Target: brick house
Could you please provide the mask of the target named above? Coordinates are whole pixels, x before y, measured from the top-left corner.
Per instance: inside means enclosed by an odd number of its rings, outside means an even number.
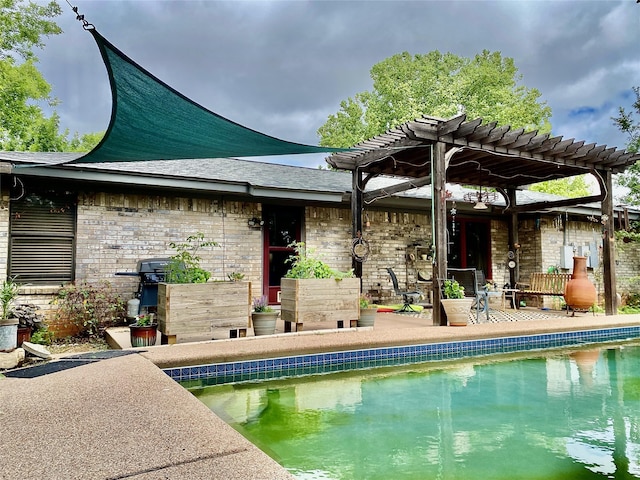
[[[287,245],[297,239],[318,250],[332,267],[345,271],[352,267],[351,173],[231,159],[177,160],[99,164],[59,164],[79,155],[52,153],[0,152],[2,203],[0,227],[1,276],[16,276],[25,283],[23,299],[37,304],[44,310],[51,310],[50,302],[60,286],[72,281],[94,283],[108,279],[126,299],[134,297],[138,281],[136,277],[116,276],[116,272],[135,271],[138,260],[172,255],[168,242],[179,241],[196,232],[203,232],[207,238],[219,242],[220,246],[202,253],[204,267],[211,271],[214,280],[223,280],[233,272],[243,273],[252,283],[254,296],[268,293],[271,303],[278,303],[279,280],[287,268],[285,262],[292,250]],[[386,268],[393,267],[401,282],[410,287],[420,286],[420,273],[430,276],[429,247],[432,241],[430,189],[423,187],[377,200],[363,210],[363,236],[371,248],[362,267],[363,290],[382,302],[397,302]],[[590,278],[598,285],[598,251],[602,242],[598,206],[586,205],[545,213],[522,215],[518,226],[521,245],[518,254],[519,277],[525,280],[530,273],[556,266],[569,272],[571,252],[591,254]],[[509,280],[507,218],[501,214],[500,200],[486,210],[476,210],[463,198],[469,190],[451,184],[448,198],[449,265],[482,268],[488,278],[501,285]],[[637,271],[640,260],[637,250],[628,251],[618,268],[618,285],[623,285]],[[555,197],[524,190],[519,192],[519,203],[536,202]],[[374,179],[369,188],[380,189],[399,181],[385,177]]]

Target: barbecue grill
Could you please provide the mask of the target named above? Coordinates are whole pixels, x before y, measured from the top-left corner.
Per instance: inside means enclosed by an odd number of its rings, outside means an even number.
[[[142,308],[157,307],[158,291],[158,282],[165,282],[165,276],[166,268],[170,261],[170,258],[152,258],[138,261],[137,263],[136,272],[117,272],[116,275],[129,276],[135,276],[139,277],[139,281],[138,290],[135,297],[140,300],[139,309],[139,313]]]

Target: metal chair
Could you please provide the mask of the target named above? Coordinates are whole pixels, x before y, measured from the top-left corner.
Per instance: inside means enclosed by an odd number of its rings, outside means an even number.
[[[476,269],[472,268],[447,268],[447,278],[456,280],[460,285],[464,287],[466,297],[473,297],[475,300],[473,306],[476,310],[476,320],[480,322],[480,312],[485,312],[487,321],[490,320],[489,314],[487,292],[483,288],[479,288]]]
[[[397,277],[392,268],[386,268],[389,274],[393,285],[395,294],[402,297],[403,305],[401,309],[396,310],[396,312],[419,312],[411,305],[417,304],[422,296],[422,292],[418,291],[404,291],[400,289]]]

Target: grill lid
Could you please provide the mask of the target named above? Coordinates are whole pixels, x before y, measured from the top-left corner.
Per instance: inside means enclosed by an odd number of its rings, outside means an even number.
[[[150,273],[164,273],[167,265],[170,261],[170,258],[152,258],[138,261],[137,266],[137,270],[139,274]]]

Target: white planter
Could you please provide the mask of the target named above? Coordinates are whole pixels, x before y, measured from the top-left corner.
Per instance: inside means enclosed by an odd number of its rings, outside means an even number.
[[[0,323],[0,351],[9,351],[14,350],[17,346],[17,338],[18,320],[9,320]]]
[[[468,323],[468,319],[474,300],[473,298],[464,298],[462,299],[442,299],[441,302],[445,312],[449,326],[466,326]]]

